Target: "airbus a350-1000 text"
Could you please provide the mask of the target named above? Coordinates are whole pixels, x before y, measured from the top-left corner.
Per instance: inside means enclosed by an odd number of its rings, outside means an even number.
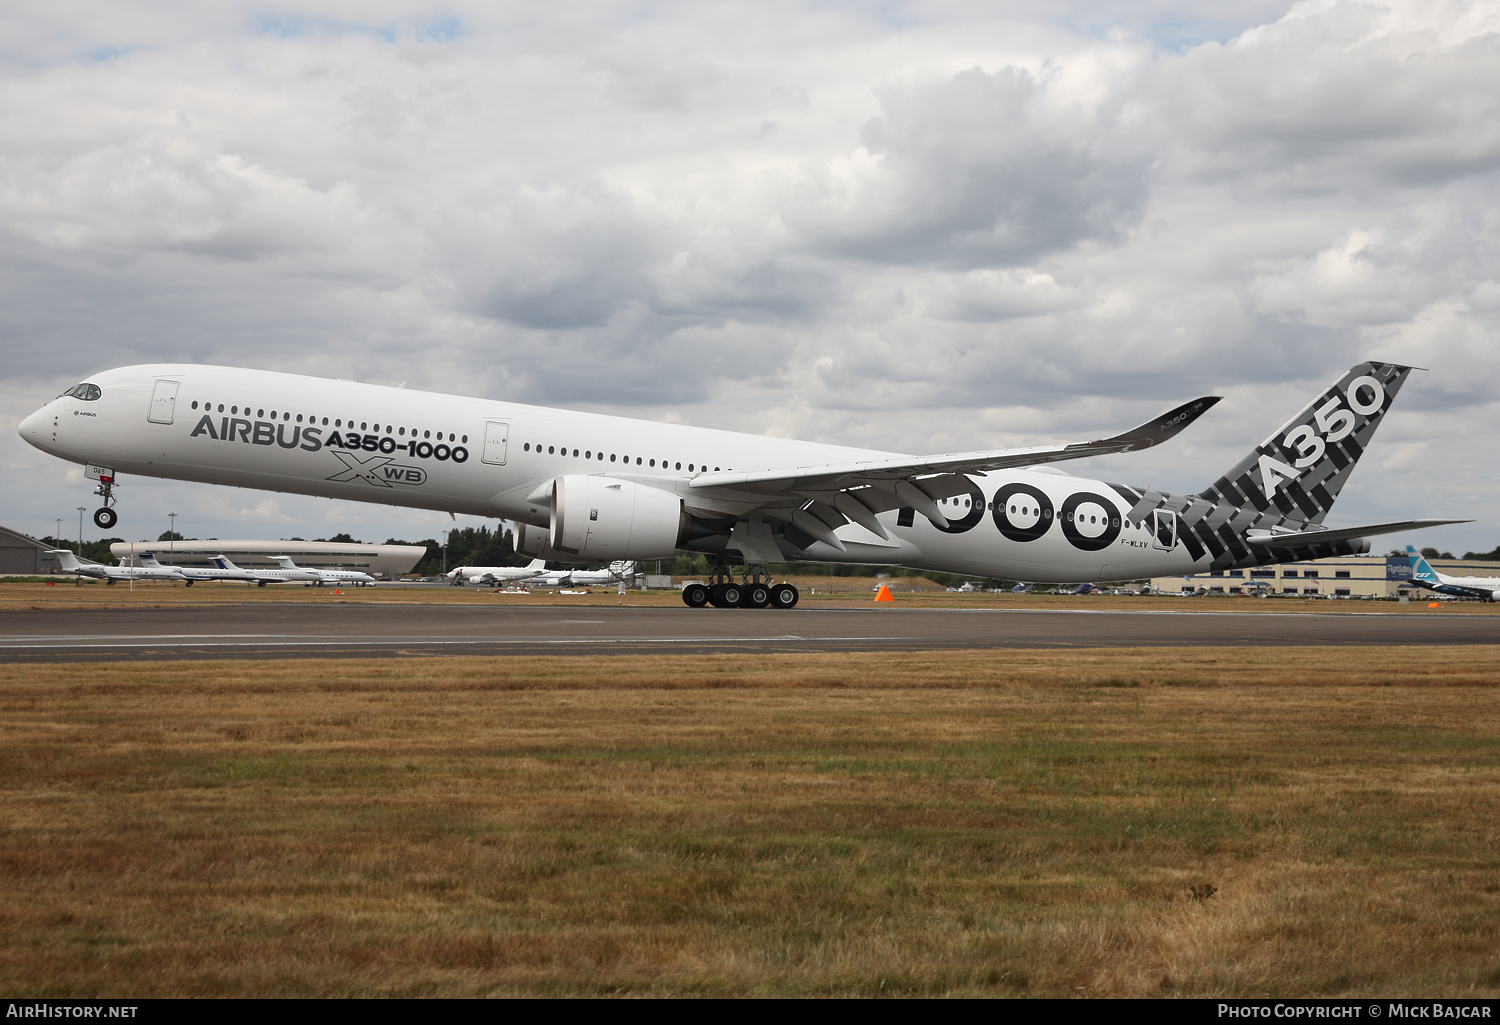
[[[188,365],[122,367],[90,377],[23,420],[19,433],[43,451],[86,465],[104,502],[95,523],[113,527],[117,474],[135,474],[502,518],[517,523],[517,549],[541,560],[575,562],[664,559],[683,549],[713,555],[718,568],[708,585],[686,588],[683,599],[691,606],[791,607],[799,596],[790,584],[771,585],[763,566],[792,561],[894,565],[1022,580],[1072,582],[1193,573],[1364,552],[1370,535],[1454,521],[1419,520],[1330,529],[1323,521],[1412,369],[1370,361],[1351,368],[1278,431],[1200,493],[1175,494],[1071,476],[1048,464],[1095,455],[1138,451],[1166,442],[1213,406],[1217,397],[1198,398],[1126,433],[1097,441],[1030,448],[913,456],[254,370]],[[748,567],[738,581],[728,570],[741,562]]]

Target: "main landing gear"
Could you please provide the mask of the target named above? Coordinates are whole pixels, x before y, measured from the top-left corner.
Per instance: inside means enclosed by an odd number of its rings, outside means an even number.
[[[762,565],[757,564],[748,566],[742,582],[736,582],[725,559],[719,556],[715,561],[708,584],[692,583],[682,591],[684,603],[695,609],[710,604],[719,608],[767,608],[789,609],[797,605],[800,595],[796,587],[789,584],[772,585]]]
[[[112,529],[118,521],[118,516],[112,507],[115,501],[112,494],[115,481],[114,477],[100,475],[99,480],[99,487],[95,489],[94,494],[102,497],[105,505],[93,513],[93,521],[98,528],[105,530]]]

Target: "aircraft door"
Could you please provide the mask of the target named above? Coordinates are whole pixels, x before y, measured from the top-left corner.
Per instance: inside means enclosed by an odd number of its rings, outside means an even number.
[[[1153,534],[1153,546],[1159,550],[1170,551],[1175,548],[1177,541],[1177,526],[1178,518],[1175,512],[1163,509],[1153,510],[1154,525]]]
[[[180,382],[165,380],[159,380],[155,382],[148,418],[149,422],[169,425],[173,423],[176,395]]]
[[[505,465],[507,458],[508,434],[508,423],[490,421],[486,422],[482,462],[498,465]]]

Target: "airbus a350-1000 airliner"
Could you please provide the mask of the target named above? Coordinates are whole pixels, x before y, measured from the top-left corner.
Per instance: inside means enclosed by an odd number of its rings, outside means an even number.
[[[1409,374],[1409,367],[1371,362],[1354,366],[1223,476],[1199,493],[1179,495],[1075,477],[1047,465],[1088,456],[1141,450],[1166,442],[1213,406],[1217,397],[1198,398],[1121,435],[1097,441],[1020,449],[914,456],[255,370],[189,365],[146,365],[115,369],[90,377],[26,418],[18,430],[29,443],[61,458],[85,464],[104,501],[94,520],[104,530],[114,525],[117,474],[134,474],[502,518],[517,523],[517,549],[536,558],[564,562],[652,560],[686,550],[718,556],[712,582],[683,590],[688,606],[792,607],[799,596],[790,584],[771,585],[763,566],[790,561],[899,565],[930,570],[1059,583],[1193,573],[1363,552],[1369,535],[1456,521],[1418,520],[1330,529],[1323,521]],[[742,561],[748,568],[737,582],[728,569]]]

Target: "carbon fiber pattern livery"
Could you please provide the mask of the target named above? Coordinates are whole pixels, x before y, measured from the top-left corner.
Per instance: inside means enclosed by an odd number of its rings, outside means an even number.
[[[1249,529],[1289,528],[1297,531],[1323,522],[1412,368],[1371,362],[1356,365],[1204,492],[1196,495],[1175,495],[1111,485],[1130,507],[1129,517],[1142,522],[1161,509],[1176,514],[1176,539],[1195,561],[1209,555],[1211,571],[1354,554],[1358,550],[1354,541],[1271,548],[1246,541]]]

